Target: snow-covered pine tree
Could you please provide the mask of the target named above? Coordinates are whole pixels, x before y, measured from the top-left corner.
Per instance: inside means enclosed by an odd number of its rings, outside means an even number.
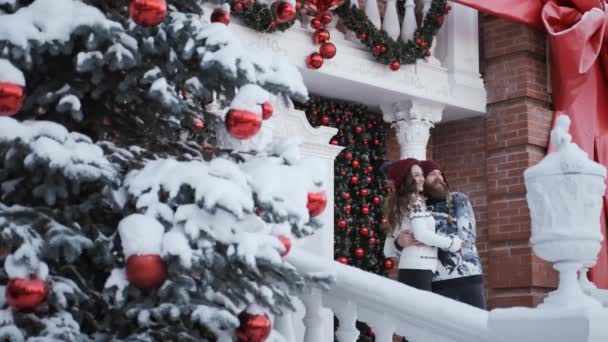
[[[324,208],[323,184],[313,177],[299,157],[297,142],[272,140],[272,127],[282,103],[291,98],[302,102],[308,95],[297,68],[270,54],[244,47],[225,24],[206,22],[202,4],[194,0],[0,0],[0,115],[0,253],[4,268],[0,275],[0,341],[257,341],[282,339],[267,320],[293,307],[289,295],[306,284],[324,285],[328,280],[326,276],[302,274],[282,259],[293,239],[309,235],[321,225],[314,217]]]

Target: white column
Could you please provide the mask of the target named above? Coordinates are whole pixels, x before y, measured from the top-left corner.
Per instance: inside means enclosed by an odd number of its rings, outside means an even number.
[[[383,116],[384,120],[396,128],[398,141],[400,145],[400,159],[415,158],[422,160],[426,159],[427,151],[427,146],[430,136],[430,130],[437,122],[441,121],[444,104],[425,100],[414,99],[396,103],[390,104],[382,106]]]

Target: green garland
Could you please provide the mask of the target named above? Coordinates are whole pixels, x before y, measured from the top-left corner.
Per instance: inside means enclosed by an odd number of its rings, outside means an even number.
[[[397,61],[401,64],[413,64],[419,59],[429,56],[431,46],[434,38],[443,24],[444,17],[450,9],[447,4],[447,0],[434,0],[421,25],[415,33],[415,39],[405,43],[399,40],[395,41],[383,30],[376,28],[361,9],[350,5],[348,0],[334,11],[342,20],[345,27],[349,30],[354,32],[361,38],[361,42],[367,46],[373,53],[377,61],[383,64],[390,64]],[[233,15],[243,18],[245,24],[259,32],[271,33],[279,30],[284,31],[290,28],[295,23],[295,19],[285,23],[278,23],[270,6],[256,2],[252,3],[247,0],[233,0],[231,4]]]
[[[434,38],[443,24],[444,17],[449,11],[449,7],[447,7],[447,0],[434,0],[423,21],[423,25],[419,27],[415,34],[415,41],[410,40],[406,43],[399,40],[395,41],[383,30],[377,29],[362,10],[354,6],[350,7],[346,3],[334,11],[342,18],[345,27],[354,32],[360,37],[364,34],[365,38],[360,41],[373,50],[378,46],[384,47],[383,52],[378,53],[374,53],[377,61],[384,64],[389,64],[394,61],[398,61],[402,64],[411,64],[416,62],[416,60],[426,57],[431,46]]]

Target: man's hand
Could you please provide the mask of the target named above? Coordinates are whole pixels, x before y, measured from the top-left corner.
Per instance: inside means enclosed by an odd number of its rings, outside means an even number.
[[[405,247],[416,246],[421,247],[426,245],[422,243],[415,239],[414,235],[409,231],[402,231],[399,236],[398,239],[398,244],[403,247]]]

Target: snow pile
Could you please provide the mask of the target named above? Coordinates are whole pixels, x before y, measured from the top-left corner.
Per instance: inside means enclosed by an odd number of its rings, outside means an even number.
[[[138,214],[132,214],[122,219],[118,225],[118,229],[121,239],[124,254],[127,259],[132,255],[160,255],[164,232],[164,227],[155,219],[149,216]]]
[[[190,247],[187,239],[183,231],[179,229],[174,229],[164,235],[162,243],[162,257],[171,256],[177,256],[179,259],[182,266],[189,269],[192,265],[193,250]]]
[[[14,253],[7,256],[4,264],[4,268],[9,278],[28,278],[31,276],[35,276],[43,280],[47,279],[49,271],[47,264],[39,260],[33,248],[28,244],[22,244]]]
[[[9,61],[5,59],[0,58],[0,83],[10,83],[15,84],[21,86],[25,86],[25,79],[23,73],[17,68]]]

